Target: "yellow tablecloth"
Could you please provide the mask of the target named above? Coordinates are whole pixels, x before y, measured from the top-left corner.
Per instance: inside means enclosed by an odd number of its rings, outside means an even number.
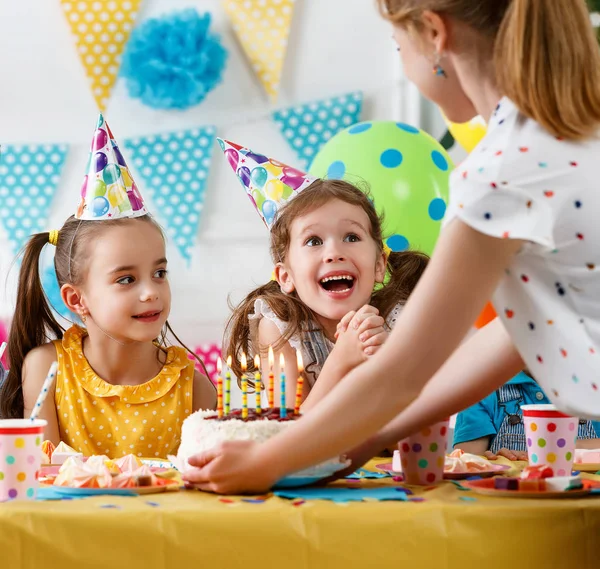
[[[374,502],[339,504],[314,500],[300,505],[272,496],[263,503],[242,502],[240,496],[227,503],[220,497],[193,490],[137,497],[99,497],[68,501],[42,502],[12,502],[0,504],[0,569],[132,569],[208,567],[217,569],[267,567],[286,569],[326,567],[332,569],[391,567],[448,569],[525,567],[529,569],[590,569],[600,567],[600,498],[545,500],[492,498],[462,491],[448,481],[429,491],[412,489],[424,502]],[[368,487],[395,484],[391,479],[361,481]]]

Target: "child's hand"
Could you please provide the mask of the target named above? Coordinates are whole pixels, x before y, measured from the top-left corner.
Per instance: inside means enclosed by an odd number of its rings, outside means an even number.
[[[506,448],[501,448],[495,454],[490,451],[485,451],[484,456],[489,460],[494,460],[501,456],[509,460],[514,461],[528,461],[528,453],[525,451],[513,451]]]
[[[336,338],[340,338],[340,334],[346,333],[350,330],[355,330],[361,343],[362,350],[365,356],[369,356],[373,355],[386,339],[388,334],[384,328],[385,321],[379,314],[377,309],[369,305],[365,305],[358,311],[352,311],[346,314],[338,324],[336,334]]]

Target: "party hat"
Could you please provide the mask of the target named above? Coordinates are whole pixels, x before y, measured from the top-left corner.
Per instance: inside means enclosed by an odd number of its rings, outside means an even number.
[[[86,173],[81,189],[81,200],[75,217],[84,220],[101,220],[142,216],[147,214],[143,199],[134,181],[109,127],[101,113],[94,132]]]
[[[254,206],[266,225],[270,229],[280,208],[317,179],[305,173],[287,165],[229,141],[217,138],[220,146]]]

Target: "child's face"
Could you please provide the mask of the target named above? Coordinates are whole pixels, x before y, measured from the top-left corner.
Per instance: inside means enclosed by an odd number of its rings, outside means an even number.
[[[438,105],[449,120],[458,123],[466,122],[473,118],[477,113],[471,101],[464,92],[460,82],[459,73],[454,64],[456,58],[444,52],[441,47],[439,33],[427,25],[419,36],[415,30],[411,32],[400,26],[393,26],[393,36],[399,48],[405,75],[418,89],[422,95]],[[437,62],[436,53],[442,53],[439,63],[446,74],[446,78],[434,74],[434,66]]]
[[[166,257],[164,241],[158,229],[150,223],[136,221],[112,228],[88,245],[89,262],[82,291],[81,300],[91,317],[92,323],[88,322],[89,329],[94,324],[118,340],[145,342],[157,338],[170,312],[171,300],[170,286],[166,276]]]
[[[295,290],[302,301],[320,317],[321,323],[327,329],[336,324],[348,312],[369,303],[375,282],[382,282],[385,272],[385,256],[379,250],[369,232],[370,226],[369,219],[363,208],[335,199],[314,211],[294,220],[290,229],[290,244],[286,261],[275,268],[282,290],[289,293]]]

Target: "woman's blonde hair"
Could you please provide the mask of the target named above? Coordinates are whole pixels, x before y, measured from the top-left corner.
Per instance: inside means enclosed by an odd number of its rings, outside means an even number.
[[[555,136],[573,140],[580,140],[592,137],[597,133],[600,122],[600,51],[585,1],[579,0],[377,0],[381,13],[392,23],[408,28],[419,28],[423,11],[428,10],[454,18],[468,25],[492,41],[496,83],[501,92],[512,100],[522,113],[533,119]]]

